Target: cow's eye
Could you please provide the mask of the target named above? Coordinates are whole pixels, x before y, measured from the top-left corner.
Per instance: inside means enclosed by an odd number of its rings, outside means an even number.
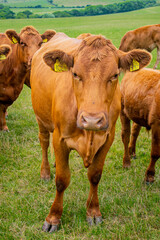
[[[76,78],[79,76],[75,73],[73,73],[73,77]]]
[[[21,46],[25,47],[26,45],[27,47],[26,43],[22,42],[20,42]]]
[[[114,79],[118,78],[119,74],[115,74],[113,77]]]
[[[73,78],[79,81],[81,81],[81,78],[76,74],[78,73],[73,72],[72,75],[73,73]]]

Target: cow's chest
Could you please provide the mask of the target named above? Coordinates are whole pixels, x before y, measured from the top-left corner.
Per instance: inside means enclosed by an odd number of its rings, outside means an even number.
[[[86,131],[84,130],[79,134],[74,137],[72,137],[65,139],[67,146],[71,149],[73,149],[77,151],[82,158],[83,158],[84,162],[88,162],[91,163],[95,155],[100,148],[105,142],[107,137],[107,135],[105,132],[101,131],[102,132]]]

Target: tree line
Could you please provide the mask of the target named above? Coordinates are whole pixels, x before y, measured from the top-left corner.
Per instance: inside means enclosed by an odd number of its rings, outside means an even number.
[[[85,8],[81,9],[73,9],[69,11],[56,11],[52,13],[47,13],[42,15],[38,14],[35,14],[28,10],[23,11],[16,14],[10,9],[10,7],[5,6],[2,4],[0,4],[0,19],[11,19],[15,18],[19,19],[26,18],[52,18],[67,17],[88,16],[102,15],[109,14],[124,12],[132,11],[140,9],[154,6],[158,5],[156,1],[157,0],[137,0],[135,1],[128,1],[117,3],[105,5],[97,5],[91,6],[93,5],[87,5]]]

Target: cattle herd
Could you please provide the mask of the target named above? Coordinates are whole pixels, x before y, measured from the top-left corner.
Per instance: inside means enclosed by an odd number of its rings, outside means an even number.
[[[82,158],[87,171],[90,187],[87,203],[87,221],[90,225],[102,223],[102,216],[100,211],[97,191],[107,153],[114,140],[116,122],[119,115],[122,123],[122,139],[124,146],[123,168],[129,168],[131,163],[130,158],[135,155],[136,141],[142,126],[152,132],[151,160],[145,174],[145,181],[149,183],[154,181],[155,169],[155,164],[160,156],[160,70],[145,68],[150,62],[152,49],[157,48],[157,60],[153,68],[157,68],[160,58],[160,24],[142,27],[126,33],[122,39],[118,50],[111,41],[100,35],[82,34],[76,38],[71,38],[63,33],[57,33],[53,30],[48,30],[42,35],[32,26],[24,27],[19,34],[12,30],[8,30],[0,35],[0,130],[8,131],[5,118],[7,109],[18,97],[25,82],[31,89],[32,104],[39,127],[39,138],[42,150],[41,179],[50,179],[50,169],[48,158],[49,136],[53,132],[53,143],[56,165],[56,196],[42,229],[47,232],[54,232],[59,228],[63,207],[63,195],[70,182],[69,154],[72,149],[76,150]],[[117,82],[121,71],[125,72],[121,85]],[[130,120],[134,122],[130,133]]]

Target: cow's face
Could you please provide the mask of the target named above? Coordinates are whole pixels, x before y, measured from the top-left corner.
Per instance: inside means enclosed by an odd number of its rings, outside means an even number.
[[[117,86],[118,78],[121,69],[128,70],[132,64],[133,60],[138,60],[139,64],[139,68],[149,63],[150,59],[150,54],[144,51],[140,50],[134,50],[128,53],[124,53],[116,49],[110,41],[101,36],[90,36],[83,41],[80,47],[74,57],[68,55],[63,52],[59,51],[55,51],[47,53],[43,56],[45,61],[54,71],[59,70],[66,71],[69,67],[72,74],[73,83],[73,87],[75,95],[77,102],[78,113],[77,118],[77,127],[88,130],[106,130],[109,126],[109,112],[110,108],[115,92]],[[60,64],[58,69],[57,64]]]
[[[23,28],[20,34],[18,34],[13,30],[8,30],[7,29],[6,34],[13,44],[17,44],[17,52],[19,60],[25,64],[26,64],[27,67],[30,67],[31,65],[32,58],[34,54],[41,46],[43,42],[47,42],[55,33],[55,31],[47,31],[42,35],[40,35],[38,31],[32,27],[26,27],[24,28]]]

